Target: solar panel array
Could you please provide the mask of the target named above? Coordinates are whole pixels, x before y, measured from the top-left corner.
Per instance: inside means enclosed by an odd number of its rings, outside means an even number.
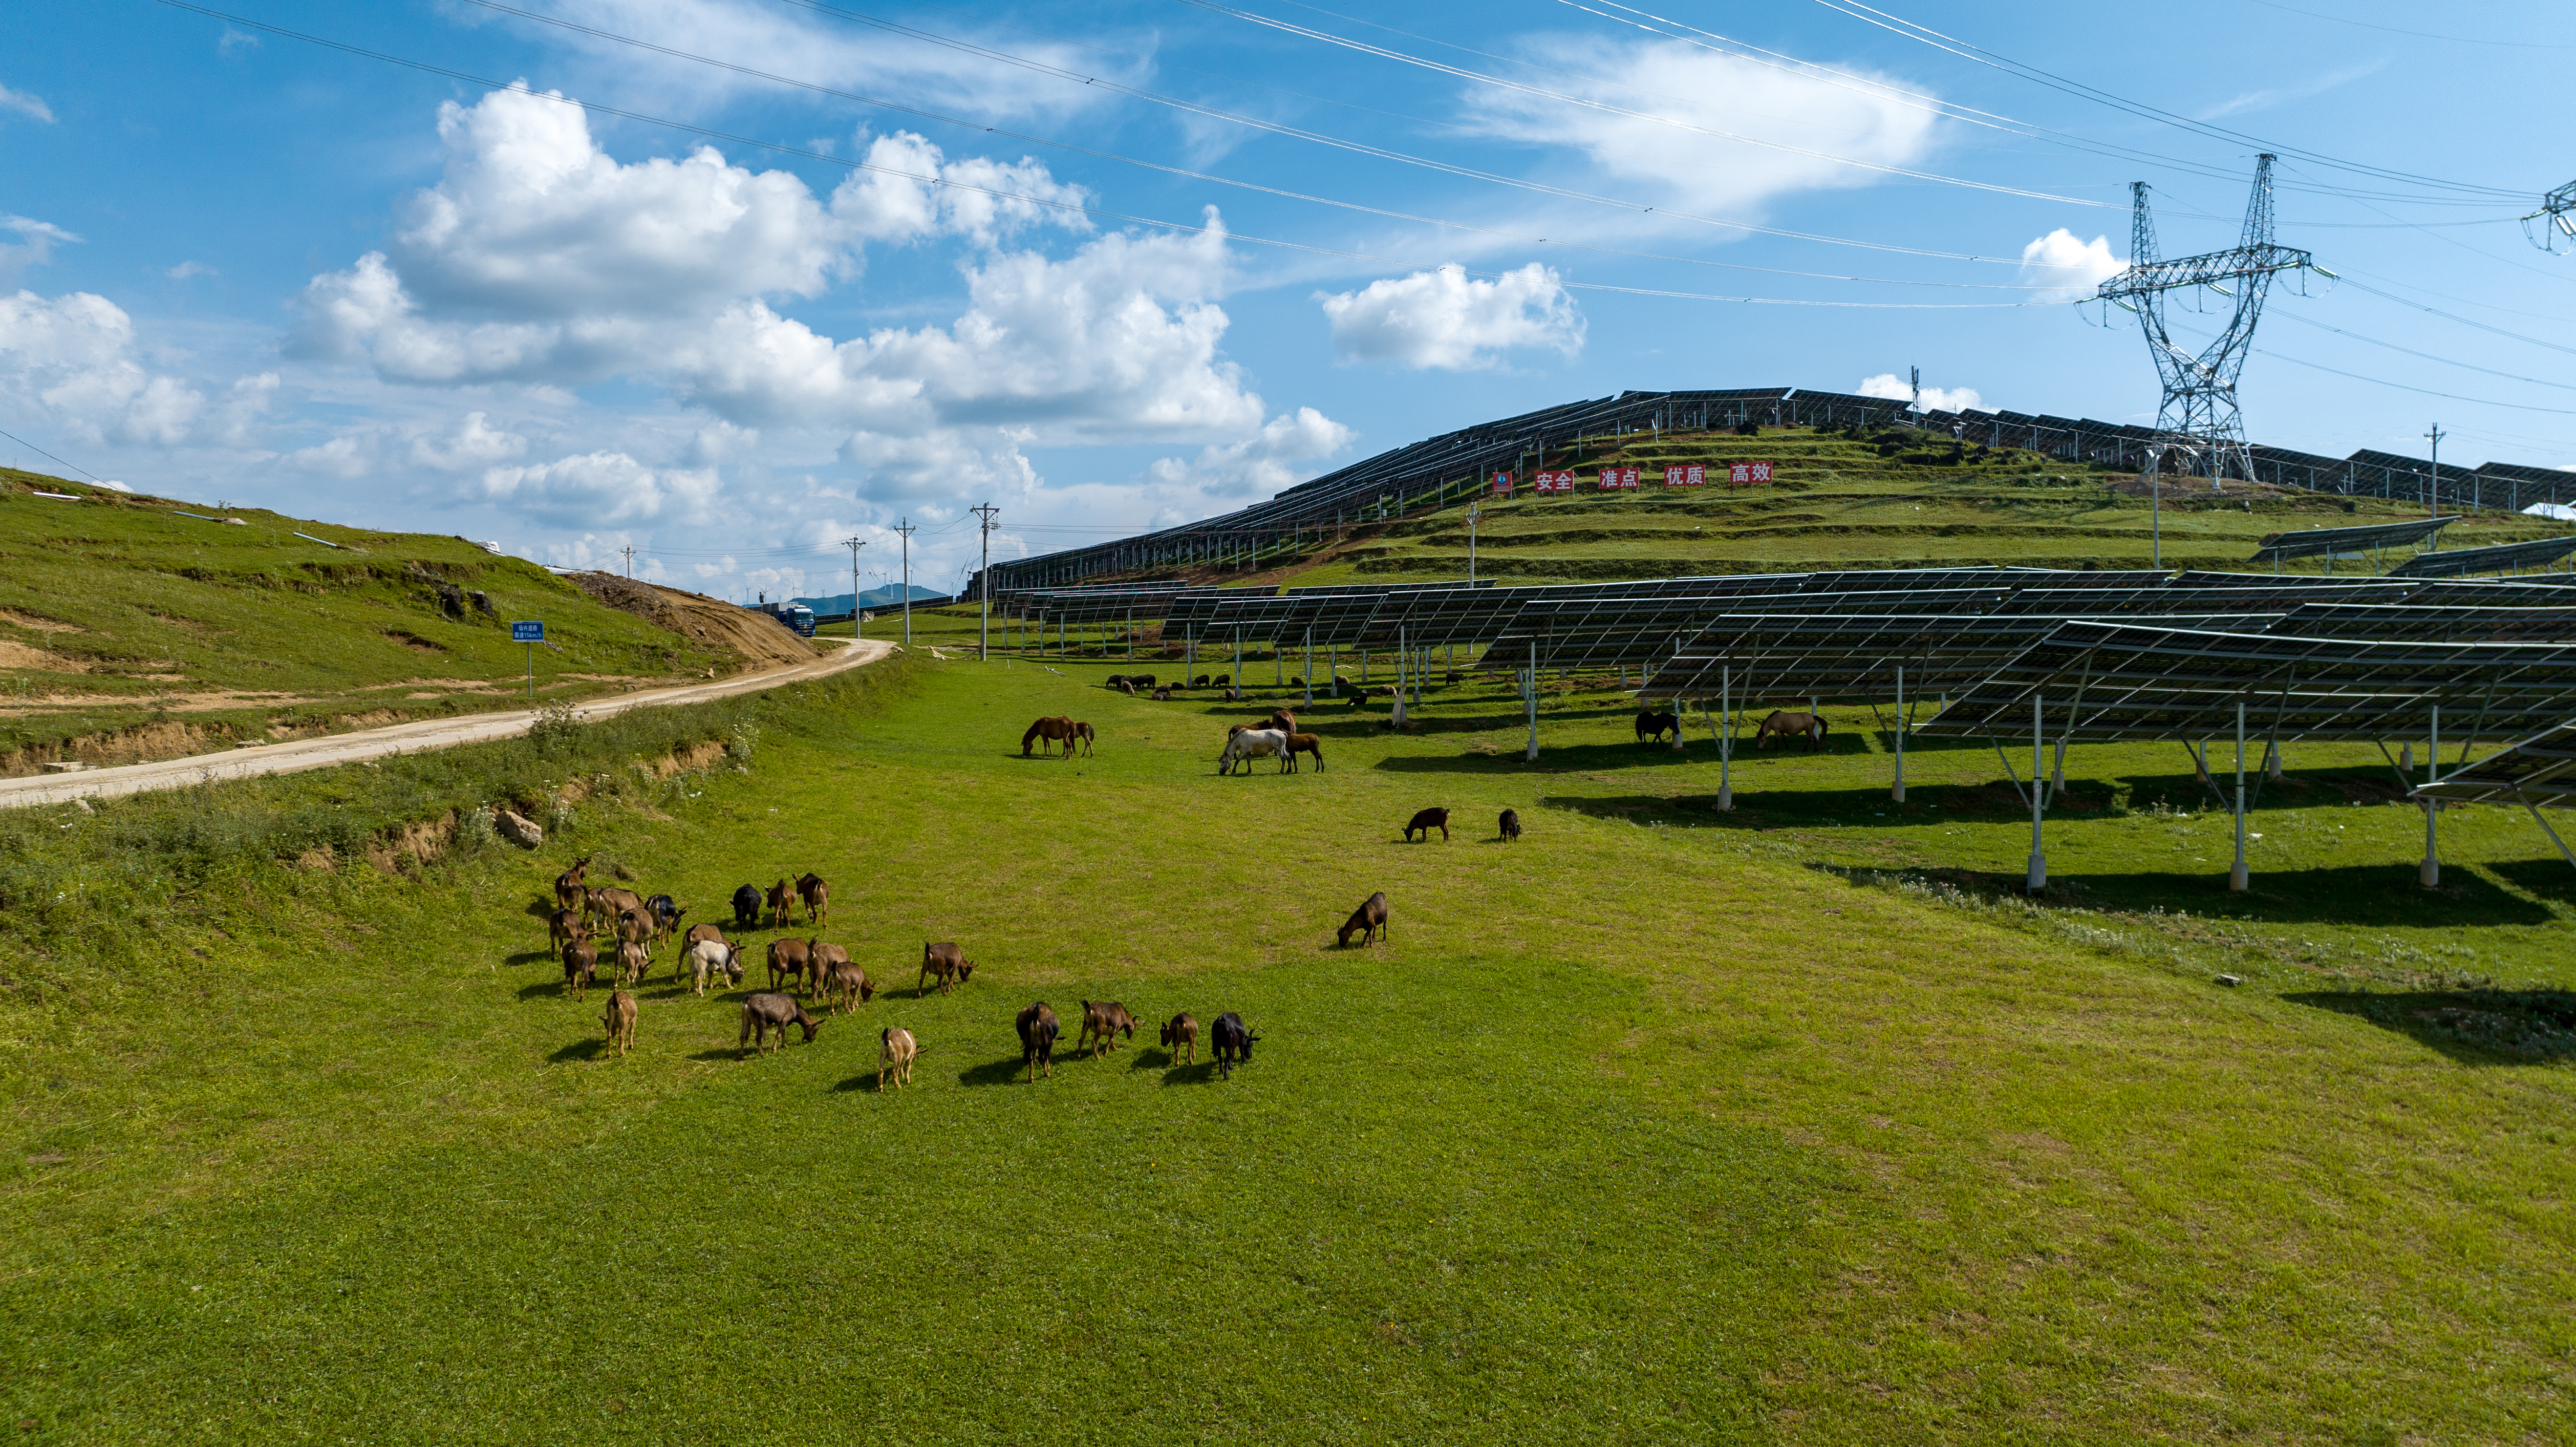
[[[2419,554],[2392,571],[2394,576],[2407,577],[2458,576],[2546,565],[2576,553],[2576,535],[2523,542]]]
[[[2467,802],[2522,803],[2534,806],[2576,806],[2576,724],[2561,724],[2496,754],[2455,770],[2450,776],[2415,790],[2416,795]]]
[[[2263,540],[2251,561],[2279,561],[2303,557],[2356,555],[2367,550],[2416,544],[2459,519],[2455,515],[2343,528],[2317,529],[2273,534]]]

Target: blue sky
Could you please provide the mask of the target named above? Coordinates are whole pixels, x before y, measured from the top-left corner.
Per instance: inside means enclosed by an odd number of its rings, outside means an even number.
[[[2233,245],[2256,152],[2279,150],[2278,235],[2342,276],[2275,290],[2240,394],[2253,439],[2337,455],[2365,446],[2418,454],[2439,421],[2445,461],[2576,462],[2576,258],[2533,247],[2517,218],[2576,173],[2563,115],[2576,14],[2552,4],[2187,0],[2154,11],[1989,2],[1879,11],[1848,1],[1299,5],[1280,0],[1083,5],[881,0],[402,0],[365,6],[226,0],[225,18],[145,0],[0,14],[0,428],[91,473],[154,492],[487,539],[552,564],[614,561],[631,544],[646,575],[732,597],[846,588],[848,535],[868,537],[863,582],[895,567],[892,523],[912,519],[915,581],[944,586],[973,555],[972,503],[1002,507],[997,554],[1031,553],[1225,510],[1357,457],[1472,421],[1627,388],[1787,385],[1847,391],[1918,365],[1927,385],[2014,410],[2152,421],[2155,378],[2138,331],[2064,302],[2127,258],[2129,182],[2151,182],[2165,256]],[[0,440],[0,457],[56,471],[28,447]]]

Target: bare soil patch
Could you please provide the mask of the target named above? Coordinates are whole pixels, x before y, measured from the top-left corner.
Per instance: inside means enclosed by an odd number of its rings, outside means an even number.
[[[89,671],[85,664],[25,644],[0,639],[0,668],[20,669],[61,673],[83,673]]]
[[[737,605],[682,590],[664,588],[611,574],[591,572],[570,575],[570,580],[600,602],[632,612],[704,646],[729,650],[760,666],[803,663],[817,657],[816,648],[772,620]]]

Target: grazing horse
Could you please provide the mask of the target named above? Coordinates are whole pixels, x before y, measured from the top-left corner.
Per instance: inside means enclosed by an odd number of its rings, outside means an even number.
[[[1325,767],[1319,736],[1311,733],[1292,733],[1289,737],[1289,750],[1286,761],[1287,771],[1296,772],[1296,755],[1300,753],[1311,754],[1319,771]]]
[[[1249,760],[1260,757],[1280,757],[1283,773],[1287,762],[1289,737],[1285,732],[1273,729],[1244,729],[1230,736],[1218,761],[1220,776],[1231,773],[1238,762],[1244,765],[1247,776]]]
[[[1066,749],[1069,757],[1074,742],[1079,739],[1085,756],[1091,756],[1096,735],[1091,724],[1086,721],[1073,721],[1072,732],[1066,739]]]
[[[1030,725],[1022,740],[1023,756],[1029,757],[1033,741],[1038,745],[1041,756],[1051,756],[1046,753],[1046,744],[1061,742],[1066,745],[1065,756],[1070,757],[1072,740],[1075,736],[1075,723],[1068,716],[1040,717]]]
[[[1637,740],[1641,743],[1661,742],[1665,734],[1670,733],[1678,740],[1681,732],[1681,722],[1676,712],[1641,709],[1636,715],[1634,727]]]
[[[1773,734],[1784,736],[1802,734],[1809,736],[1813,750],[1825,747],[1828,723],[1821,715],[1805,712],[1774,711],[1757,725],[1756,748],[1762,748]]]

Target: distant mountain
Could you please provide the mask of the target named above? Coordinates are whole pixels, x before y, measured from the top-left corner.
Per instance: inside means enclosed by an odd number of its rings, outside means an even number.
[[[798,597],[789,601],[811,608],[818,615],[844,615],[852,612],[852,594],[844,593],[822,597]],[[891,606],[899,607],[904,597],[903,584],[890,584],[858,595],[861,608],[873,610]],[[945,596],[934,590],[917,584],[912,586],[912,595],[915,600]]]

